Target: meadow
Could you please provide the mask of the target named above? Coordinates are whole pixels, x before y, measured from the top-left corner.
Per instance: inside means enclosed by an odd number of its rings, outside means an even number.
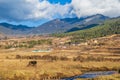
[[[65,43],[66,44],[61,43],[57,43],[57,42],[61,42],[60,41],[60,39],[54,39],[54,43],[52,43],[52,48],[51,52],[32,52],[33,50],[40,49],[45,49],[50,47],[51,49],[51,42],[50,44],[40,45],[36,45],[32,48],[13,48],[13,47],[8,49],[1,47],[0,52],[0,80],[58,80],[62,78],[69,77],[77,75],[80,75],[86,72],[97,71],[119,71],[120,69],[120,56],[119,51],[120,53],[119,46],[119,36],[113,35],[115,36],[110,36],[103,38],[97,39],[96,38],[97,42],[94,40],[89,41],[85,43],[82,43],[78,45],[74,44],[69,45]],[[111,74],[110,79],[115,80],[119,79],[120,75],[118,74],[114,74],[116,75],[112,75]],[[87,79],[90,80],[107,80],[109,77],[109,76],[104,76],[103,78],[99,77],[95,79]],[[32,61],[36,61],[38,63],[34,65],[35,64],[30,65],[28,64]],[[63,39],[62,38],[61,40],[66,42],[66,39],[69,39],[67,38]],[[110,42],[104,40],[109,40],[108,39],[112,42]],[[56,40],[57,45],[56,43],[55,45],[55,41]]]

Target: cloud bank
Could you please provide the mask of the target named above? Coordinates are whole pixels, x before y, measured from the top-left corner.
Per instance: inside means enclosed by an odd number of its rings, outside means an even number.
[[[90,16],[88,15],[98,14],[102,14],[107,16],[112,17],[120,16],[120,0],[72,0],[72,2],[68,4],[63,5],[59,4],[51,4],[49,1],[45,0],[0,0],[0,19],[11,21],[24,21],[28,20],[32,21],[46,19],[52,19],[56,18],[73,17],[71,16],[76,15],[77,17]]]
[[[64,16],[69,14],[70,4],[63,5],[57,4],[50,4],[48,1],[44,0],[39,1],[41,0],[0,0],[0,18],[10,20],[20,21],[25,20],[30,20],[45,19],[51,19],[57,17],[64,17]]]
[[[120,16],[120,0],[72,0],[72,3],[71,3],[73,7],[74,11],[73,9],[73,13],[77,15],[78,17],[91,15],[96,14],[102,14],[107,16],[112,17]]]

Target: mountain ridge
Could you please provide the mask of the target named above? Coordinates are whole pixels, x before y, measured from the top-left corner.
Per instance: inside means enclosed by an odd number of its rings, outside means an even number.
[[[55,19],[43,24],[32,30],[32,31],[34,34],[43,33],[49,33],[47,34],[55,33],[59,33],[66,32],[73,28],[78,27],[76,28],[85,29],[83,28],[93,24],[97,24],[95,25],[103,23],[105,20],[110,19],[109,17],[99,14],[95,14],[97,15],[87,16],[89,17],[75,18],[69,18],[59,19]],[[92,19],[90,20],[88,22],[88,19]],[[87,19],[87,23],[86,21]]]
[[[97,25],[104,24],[102,23],[106,20],[112,19],[108,17],[101,14],[98,14],[94,15],[85,17],[77,18],[78,17],[73,18],[69,18],[57,19],[52,20],[45,23],[39,26],[35,27],[30,27],[23,25],[15,25],[7,23],[0,23],[0,32],[7,35],[41,35],[41,34],[43,35],[48,34],[59,33],[70,32],[80,30],[88,29],[96,26]]]
[[[53,36],[59,37],[63,37],[70,36],[73,38],[71,40],[73,41],[70,41],[74,43],[81,42],[80,40],[82,39],[84,41],[94,38],[107,36],[108,35],[116,34],[120,34],[120,18],[112,18],[114,19],[107,20],[102,24],[92,28],[83,30],[76,31],[65,33],[57,34],[53,34]]]
[[[35,27],[29,27],[25,25],[20,25],[22,24],[18,25],[14,25],[9,23],[3,22],[4,23],[0,23],[0,32],[7,35],[20,35],[28,33],[26,32],[28,31],[34,28]]]

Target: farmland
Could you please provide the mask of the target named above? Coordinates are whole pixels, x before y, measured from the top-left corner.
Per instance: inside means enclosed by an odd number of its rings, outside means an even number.
[[[47,41],[43,44],[37,44],[38,42],[43,40],[44,39],[39,37],[34,38],[30,38],[10,39],[1,41],[0,58],[0,76],[2,80],[7,80],[5,79],[14,80],[18,79],[21,80],[29,80],[36,79],[34,80],[53,79],[58,79],[73,76],[82,74],[86,72],[93,71],[112,71],[110,70],[118,71],[120,68],[120,63],[119,65],[120,59],[120,44],[119,46],[120,40],[120,35],[113,35],[109,36],[103,37],[89,40],[86,42],[78,44],[68,44],[70,38],[69,37],[61,38],[50,37],[48,38],[44,38]],[[17,47],[13,46],[13,44],[15,45],[14,41],[15,42],[18,44],[23,44],[23,40],[25,45],[29,40],[29,42],[34,41],[34,43],[35,43],[33,47]],[[44,50],[49,49],[51,49],[51,52],[31,52],[34,50],[38,50],[40,49]],[[37,61],[37,62],[36,66],[27,66],[30,61]],[[4,46],[6,46],[6,43],[10,45],[10,43],[12,47],[6,49]]]

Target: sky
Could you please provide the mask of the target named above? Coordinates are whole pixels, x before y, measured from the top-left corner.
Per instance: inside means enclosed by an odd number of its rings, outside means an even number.
[[[120,16],[120,0],[0,0],[0,22],[7,22],[13,24],[21,24],[31,26],[37,26],[42,24],[48,21],[58,18],[67,18],[76,17],[81,18],[79,17],[84,17],[97,14],[102,14],[106,16],[113,17],[115,17]]]
[[[48,0],[49,2],[53,4],[60,3],[61,5],[65,5],[67,3],[71,3],[71,0]]]

